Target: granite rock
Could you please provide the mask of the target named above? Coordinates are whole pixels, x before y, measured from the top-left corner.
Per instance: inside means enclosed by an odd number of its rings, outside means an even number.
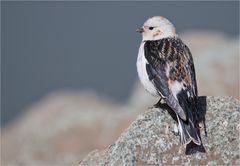
[[[164,103],[160,109],[151,108],[139,115],[135,121],[124,131],[114,144],[103,150],[95,150],[85,157],[80,163],[80,165],[144,165],[148,164],[159,165],[185,165],[240,165],[239,147],[240,141],[239,137],[240,129],[240,108],[239,101],[231,97],[199,97],[198,108],[201,119],[201,132],[202,146],[195,146],[191,144],[184,146],[180,145],[179,140],[179,136],[174,130],[176,122],[170,109],[165,105]],[[189,155],[185,155],[187,151]]]

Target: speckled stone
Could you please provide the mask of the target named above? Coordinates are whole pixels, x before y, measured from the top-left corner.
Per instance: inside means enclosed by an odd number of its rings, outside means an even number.
[[[240,126],[240,106],[239,101],[231,97],[199,97],[199,114],[201,118],[201,136],[203,145],[199,147],[186,147],[179,144],[179,137],[174,130],[175,121],[169,113],[171,113],[168,107],[164,106],[160,109],[150,109],[139,115],[137,119],[124,131],[115,143],[104,150],[96,150],[92,152],[81,161],[79,165],[144,165],[148,164],[159,165],[168,165],[172,164],[177,165],[240,165],[239,152],[240,138],[239,140]],[[190,149],[190,155],[186,155],[186,149]]]

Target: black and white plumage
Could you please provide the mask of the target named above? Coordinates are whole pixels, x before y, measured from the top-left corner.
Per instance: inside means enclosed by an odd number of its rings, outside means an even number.
[[[174,26],[165,18],[160,16],[156,16],[149,19],[144,23],[143,27],[137,30],[138,32],[142,33],[143,37],[139,50],[137,62],[137,69],[140,80],[146,90],[153,95],[164,100],[171,109],[175,112],[177,117],[180,135],[180,142],[183,144],[187,144],[192,141],[200,146],[201,142],[198,129],[196,126],[196,116],[197,88],[193,59],[189,49],[176,34]]]

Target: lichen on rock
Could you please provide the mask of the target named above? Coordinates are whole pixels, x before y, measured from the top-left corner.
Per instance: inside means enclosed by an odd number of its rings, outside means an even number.
[[[199,97],[198,107],[199,113],[201,116],[201,137],[203,145],[194,149],[190,156],[185,154],[188,147],[180,145],[179,137],[174,130],[174,126],[176,122],[170,114],[170,109],[167,107],[163,107],[159,109],[153,108],[139,115],[135,121],[124,131],[114,144],[103,150],[96,150],[92,152],[80,162],[80,165],[142,165],[151,164],[158,165],[183,164],[226,165],[240,165],[239,152],[239,142],[240,144],[239,135],[240,131],[239,128],[240,110],[239,101],[231,97]]]

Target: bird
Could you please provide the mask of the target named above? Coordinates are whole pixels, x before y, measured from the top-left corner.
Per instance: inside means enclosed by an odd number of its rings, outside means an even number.
[[[142,40],[138,51],[137,64],[137,72],[141,83],[148,92],[152,95],[159,98],[159,101],[153,107],[159,107],[162,100],[173,110],[177,118],[180,141],[181,145],[186,145],[192,142],[197,145],[201,145],[200,132],[199,132],[197,108],[197,97],[198,95],[196,78],[193,58],[189,48],[177,35],[174,25],[166,18],[162,16],[153,16],[145,21],[142,27],[138,28],[136,31],[142,34]]]

